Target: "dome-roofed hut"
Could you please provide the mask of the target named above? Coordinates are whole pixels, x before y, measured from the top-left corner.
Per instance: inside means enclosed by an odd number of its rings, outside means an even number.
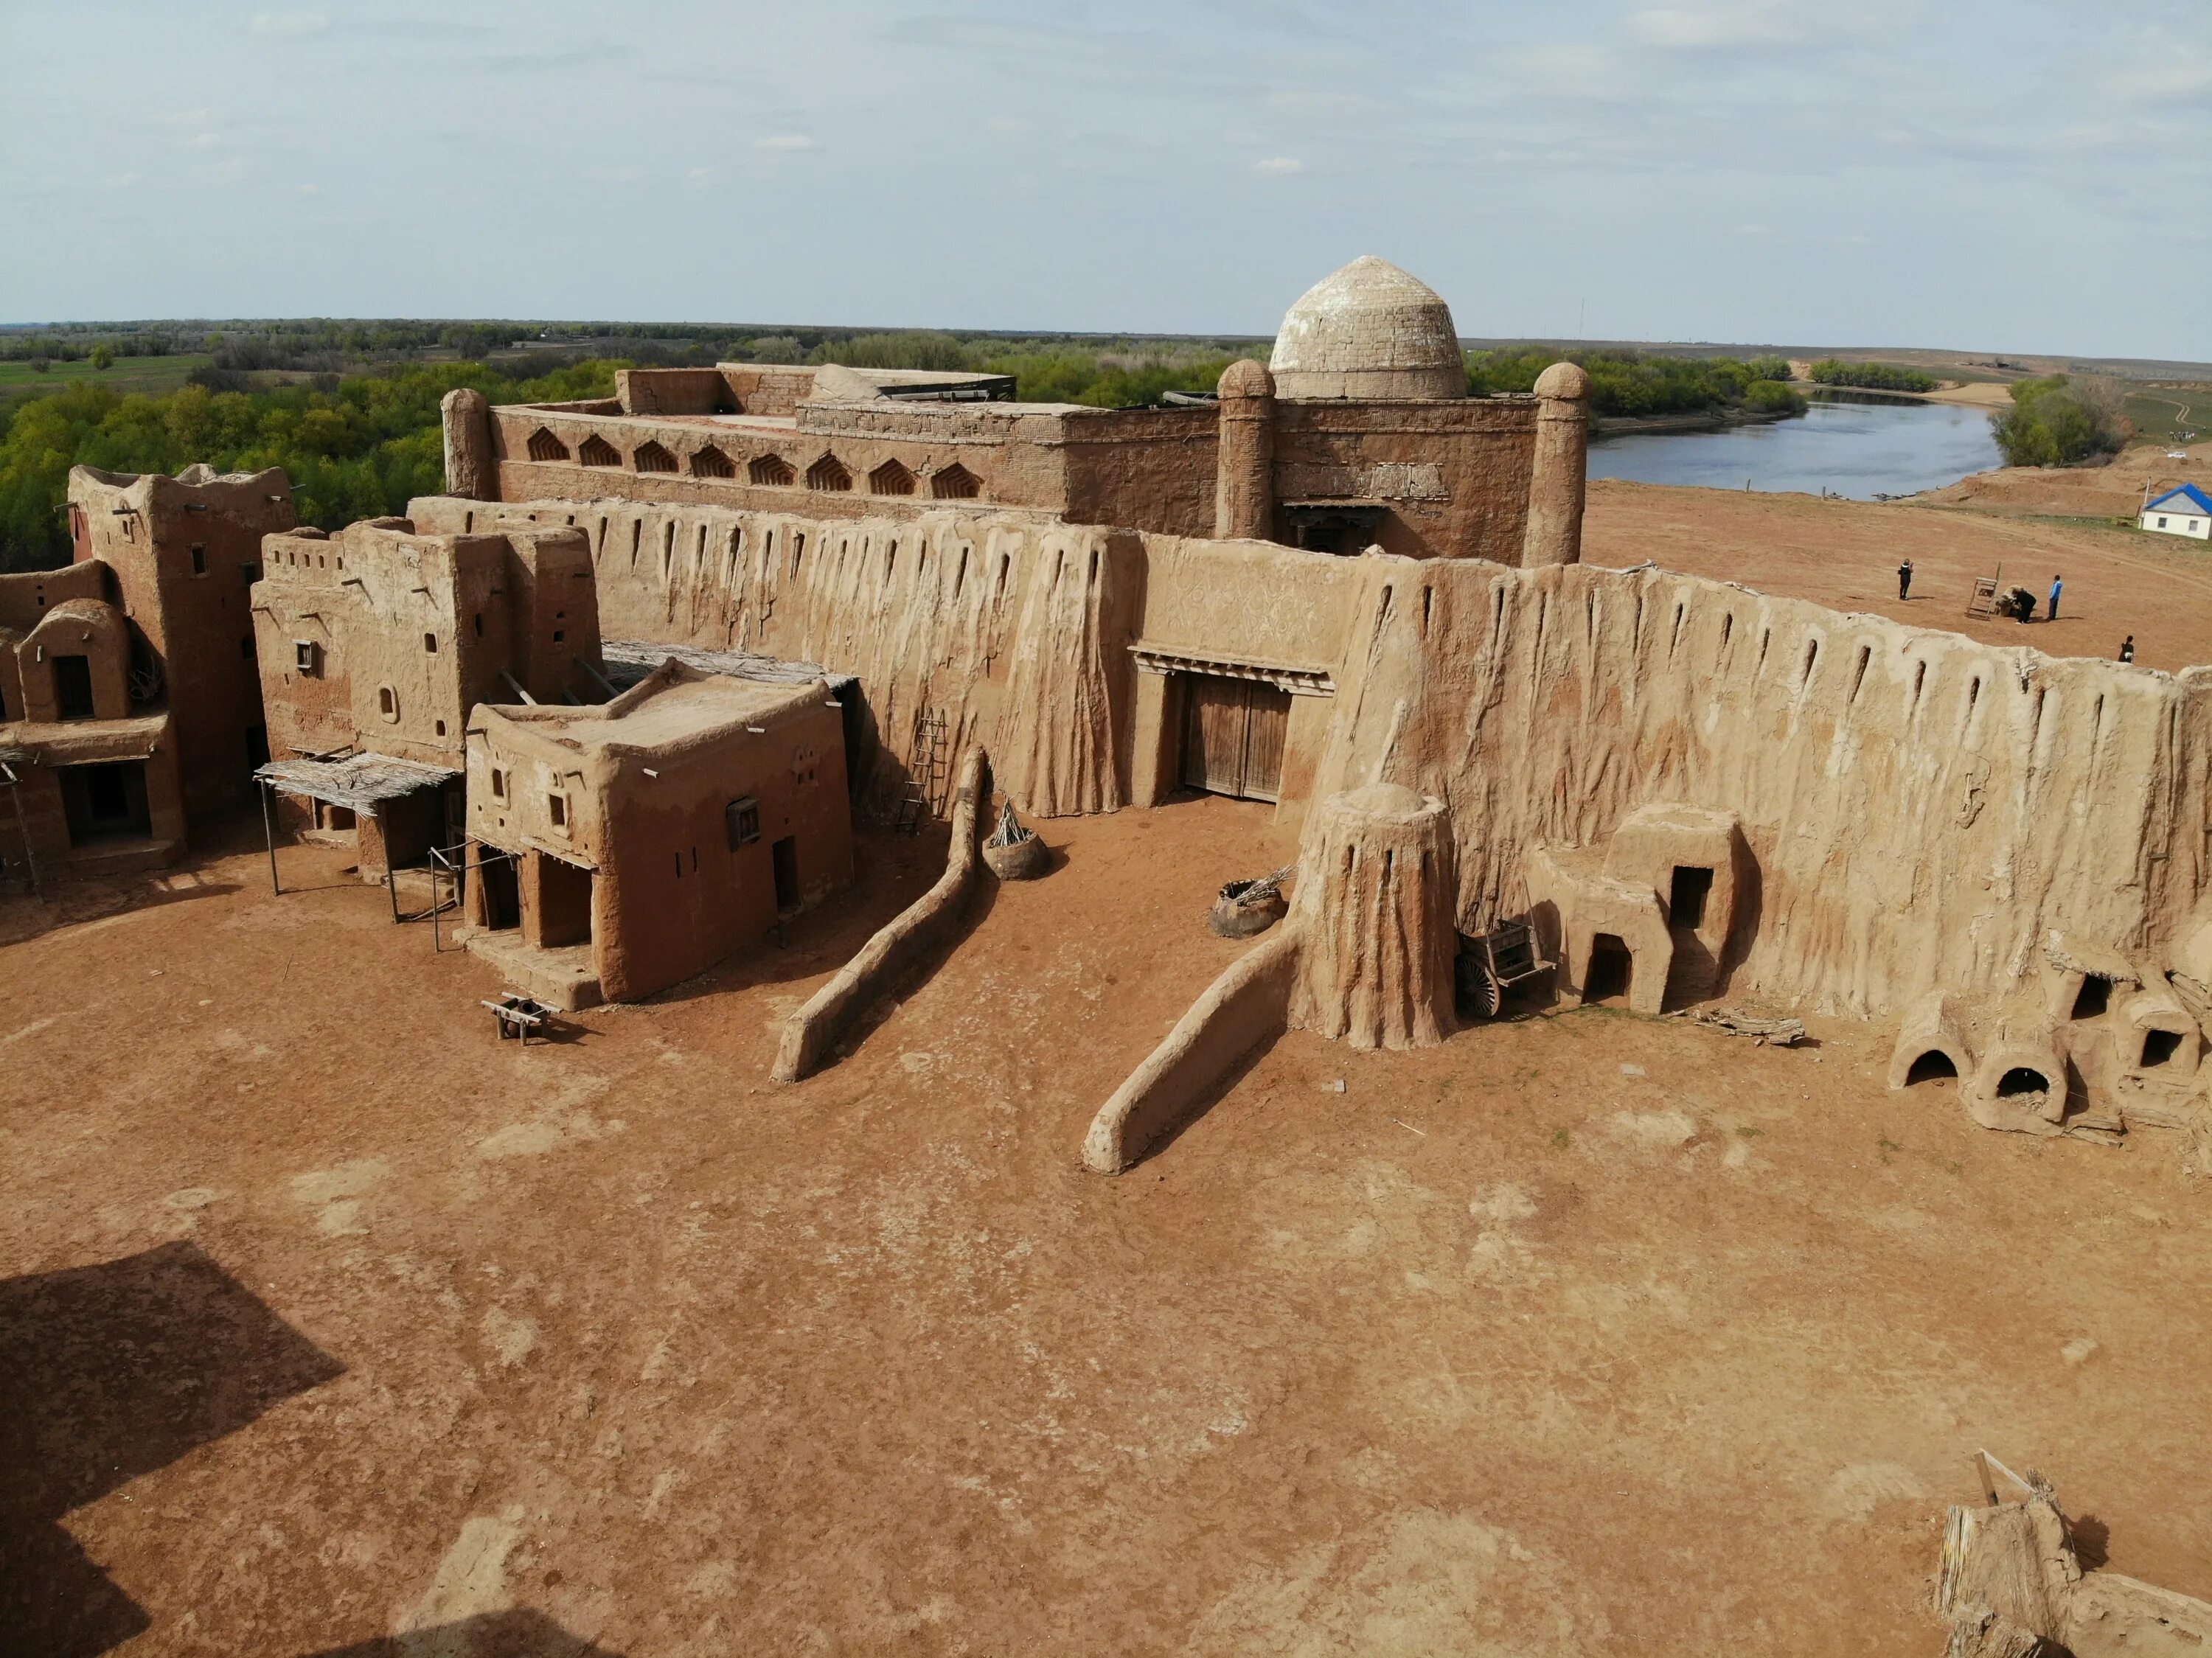
[[[1307,291],[1285,314],[1270,362],[1278,397],[1284,398],[1436,399],[1466,396],[1465,365],[1449,307],[1441,297],[1418,279],[1385,260],[1368,254],[1352,261]]]

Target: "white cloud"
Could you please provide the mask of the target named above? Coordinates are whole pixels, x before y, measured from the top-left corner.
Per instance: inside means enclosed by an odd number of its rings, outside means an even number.
[[[1296,158],[1283,156],[1264,158],[1254,163],[1253,171],[1263,176],[1290,176],[1304,172],[1304,162]]]
[[[2212,54],[2166,52],[2152,61],[2107,78],[2106,88],[2119,97],[2160,104],[2183,104],[2212,100]]]
[[[1627,22],[1632,33],[1650,44],[1683,50],[1713,51],[1797,45],[1831,31],[1837,20],[1831,7],[1810,5],[1804,0],[1676,0],[1675,3],[1647,8],[1632,14]]]
[[[264,10],[254,14],[247,26],[248,33],[256,37],[276,39],[295,39],[320,33],[330,27],[327,15],[319,12],[296,10]]]
[[[803,134],[780,134],[759,138],[755,141],[755,148],[769,151],[792,153],[816,150],[820,147],[817,140],[811,136]]]
[[[702,166],[690,168],[685,176],[693,182],[701,183],[712,182],[718,175],[718,168],[709,166]]]

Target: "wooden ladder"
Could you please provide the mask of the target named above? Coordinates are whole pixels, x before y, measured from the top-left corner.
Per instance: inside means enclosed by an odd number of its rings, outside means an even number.
[[[917,719],[909,768],[909,786],[896,810],[892,829],[917,835],[923,819],[938,811],[939,786],[945,774],[948,740],[944,714],[924,708]]]

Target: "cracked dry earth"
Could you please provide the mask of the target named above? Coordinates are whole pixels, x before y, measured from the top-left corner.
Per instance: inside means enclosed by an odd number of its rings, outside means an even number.
[[[2212,1513],[2199,1486],[2212,1388],[2210,1206],[2172,1136],[2111,1149],[1978,1131],[1944,1084],[1887,1094],[1883,1028],[1815,1021],[1818,1050],[1780,1051],[1597,1009],[1472,1029],[1419,1054],[1363,1054],[1299,1034],[1276,1044],[1158,1157],[1113,1181],[1083,1172],[1077,1153],[1092,1110],[1238,949],[1203,930],[1212,890],[1288,859],[1267,809],[1210,799],[1042,827],[1061,863],[1044,881],[987,892],[970,935],[825,1073],[789,1090],[765,1080],[778,1020],[933,874],[942,842],[866,841],[863,888],[769,949],[643,1006],[585,1013],[569,1042],[499,1044],[477,1001],[500,987],[313,848],[287,849],[283,897],[243,841],[159,879],[0,908],[0,1392],[13,1477],[0,1531],[15,1651],[377,1655],[1143,1652],[1213,1654],[1935,1653],[1942,1631],[1927,1609],[1945,1504],[1972,1495],[1971,1450],[2046,1470],[2123,1570],[2197,1595],[2212,1592]]]

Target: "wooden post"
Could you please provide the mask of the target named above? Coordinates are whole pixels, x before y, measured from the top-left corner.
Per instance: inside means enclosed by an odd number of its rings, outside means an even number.
[[[33,897],[43,902],[43,888],[21,797],[21,780],[11,767],[0,763],[0,779],[4,779],[11,794],[15,814]]]
[[[1977,1451],[1970,1460],[1975,1467],[1987,1506],[1998,1506],[1999,1499],[1994,1485],[1988,1457],[1985,1452]]]
[[[281,894],[273,835],[273,818],[270,798],[270,786],[265,780],[257,780],[260,781],[261,801],[271,878],[272,894]]]

